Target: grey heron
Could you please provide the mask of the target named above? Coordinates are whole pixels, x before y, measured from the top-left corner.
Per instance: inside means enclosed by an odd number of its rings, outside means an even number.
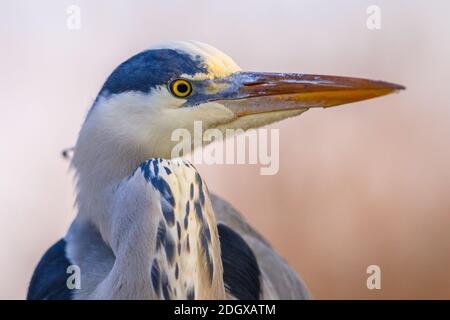
[[[88,113],[76,143],[71,164],[75,172],[77,214],[66,235],[45,253],[35,270],[28,290],[28,299],[306,299],[311,296],[302,280],[256,231],[228,204],[208,191],[205,183],[191,163],[181,159],[171,159],[171,132],[178,128],[191,130],[194,120],[201,120],[204,127],[222,130],[238,128],[247,129],[256,128],[298,115],[313,107],[330,107],[380,96],[402,89],[401,85],[357,78],[286,73],[245,72],[228,56],[211,46],[195,41],[167,43],[144,51],[121,63],[107,79]],[[77,265],[81,272],[81,287],[73,291],[67,287],[67,267]]]

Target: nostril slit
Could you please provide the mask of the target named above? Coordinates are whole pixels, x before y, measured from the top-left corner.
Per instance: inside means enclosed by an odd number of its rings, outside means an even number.
[[[266,84],[266,82],[260,81],[258,82],[250,82],[242,84],[245,86],[255,86],[262,85]]]

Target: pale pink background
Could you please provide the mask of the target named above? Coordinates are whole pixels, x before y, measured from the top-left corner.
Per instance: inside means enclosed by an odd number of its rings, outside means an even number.
[[[233,203],[303,277],[316,298],[450,298],[450,44],[449,1],[375,1],[382,11],[382,30],[372,32],[366,28],[366,9],[373,1],[205,1],[27,1],[5,0],[0,11],[0,151],[0,298],[24,298],[31,273],[43,251],[63,234],[74,216],[71,172],[59,153],[63,148],[72,146],[84,116],[106,76],[122,60],[155,43],[175,39],[196,39],[216,46],[231,55],[243,69],[302,72],[360,76],[397,82],[407,86],[407,91],[388,97],[329,110],[312,110],[300,117],[271,126],[280,129],[280,172],[274,176],[260,176],[258,166],[199,166],[210,188]],[[366,267],[376,263],[382,267],[382,290],[369,291],[366,287]],[[82,28],[78,32],[66,29],[66,7],[71,4],[80,5],[82,12]]]

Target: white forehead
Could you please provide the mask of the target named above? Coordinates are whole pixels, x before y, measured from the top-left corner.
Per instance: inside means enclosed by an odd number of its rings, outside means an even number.
[[[241,68],[236,64],[232,58],[216,48],[210,45],[197,41],[174,41],[171,42],[160,44],[153,47],[150,49],[171,49],[189,54],[194,59],[200,57],[205,64],[208,70],[208,74],[198,74],[193,78],[210,78],[225,77],[233,73],[241,70]]]

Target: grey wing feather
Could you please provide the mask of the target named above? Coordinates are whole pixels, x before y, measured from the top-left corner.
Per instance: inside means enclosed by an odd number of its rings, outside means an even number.
[[[214,194],[210,194],[211,201],[218,221],[225,224],[243,237],[255,254],[261,273],[262,295],[262,299],[310,299],[311,297],[305,284],[289,266],[284,259],[277,254],[266,240],[253,229],[245,220],[232,206],[222,199]]]

